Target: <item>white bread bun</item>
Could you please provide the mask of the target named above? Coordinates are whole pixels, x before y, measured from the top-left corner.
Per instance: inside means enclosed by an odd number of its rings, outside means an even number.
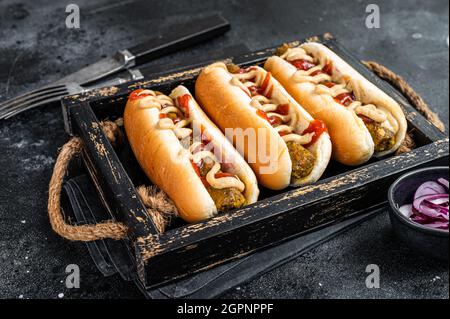
[[[190,116],[197,122],[202,124],[212,139],[211,143],[214,144],[215,155],[219,158],[224,158],[229,165],[227,172],[237,176],[245,185],[244,196],[246,199],[246,204],[250,204],[257,201],[259,194],[259,190],[256,177],[254,173],[242,156],[238,153],[231,143],[227,139],[217,126],[210,120],[194,99],[187,88],[180,85],[171,92],[170,97],[175,100],[178,97],[188,94],[192,97],[191,101]]]
[[[315,93],[316,85],[308,82],[298,83],[291,81],[291,77],[297,72],[297,68],[276,55],[267,60],[264,67],[273,74],[273,75],[286,89],[312,116],[325,122],[329,132],[333,146],[333,157],[338,161],[346,165],[359,165],[369,160],[373,154],[374,150],[374,143],[370,134],[362,120],[360,120],[354,112],[351,112],[341,105],[335,102],[331,96],[325,95],[320,95]]]
[[[272,73],[295,99],[301,103],[312,116],[325,122],[330,133],[333,144],[333,155],[336,160],[347,165],[358,165],[367,161],[374,153],[374,142],[365,124],[355,113],[338,103],[329,94],[317,94],[316,89],[316,84],[309,82],[297,82],[292,79],[298,69],[280,57],[274,56],[267,60],[264,67]],[[300,46],[315,59],[332,61],[333,69],[333,77],[351,79],[355,85],[354,90],[358,100],[366,104],[373,104],[383,108],[389,112],[395,120],[398,126],[396,133],[394,146],[388,150],[374,154],[379,157],[394,152],[400,145],[405,138],[407,125],[404,115],[399,105],[390,97],[366,79],[329,49],[320,43],[307,43]]]
[[[332,145],[330,137],[327,132],[323,132],[317,140],[317,141],[310,146],[306,147],[315,157],[315,163],[313,169],[310,174],[301,179],[298,179],[294,181],[291,180],[291,186],[297,187],[303,185],[315,182],[321,177],[327,167],[331,157],[332,151]],[[288,99],[290,107],[291,105],[297,114],[299,123],[297,125],[298,131],[303,131],[314,119],[285,89],[273,76],[271,80],[274,87],[273,91],[283,95]]]
[[[148,105],[145,99],[129,99],[124,112],[124,126],[131,147],[140,165],[150,180],[164,191],[175,204],[181,217],[188,222],[197,222],[212,217],[218,212],[214,202],[191,164],[189,151],[182,146],[172,129],[162,129],[158,126],[159,118],[159,109]],[[256,183],[256,179],[250,169],[242,168],[243,164],[238,154],[230,156],[237,161],[231,165],[240,167],[239,176],[246,186],[245,193],[248,203],[256,201],[259,192]],[[200,121],[204,128],[216,135],[221,132],[209,122],[204,121],[199,114],[202,114],[197,103],[191,96],[189,103],[190,116],[195,117],[194,121]],[[190,94],[185,88],[182,93]],[[226,151],[230,151],[229,146]]]
[[[374,156],[384,156],[394,152],[400,147],[405,138],[407,130],[407,122],[402,109],[396,101],[368,80],[332,51],[322,44],[313,42],[303,44],[302,46],[307,52],[313,56],[318,56],[322,55],[333,61],[334,68],[340,72],[341,76],[348,77],[360,84],[354,88],[355,94],[362,103],[367,104],[372,104],[388,110],[398,123],[398,129],[395,136],[396,142],[393,147],[388,150],[381,152],[375,152]]]
[[[224,133],[228,129],[239,129],[252,131],[255,135],[253,141],[249,141],[248,136],[235,134],[231,136],[225,134],[233,143],[254,170],[260,183],[267,188],[278,190],[287,187],[291,182],[292,162],[286,144],[282,138],[269,122],[257,115],[255,108],[250,105],[252,99],[238,86],[231,84],[233,77],[223,63],[216,63],[204,69],[199,76],[196,82],[196,97],[200,104],[211,118]],[[331,143],[327,133],[323,133],[317,141],[308,148],[316,158],[312,172],[303,179],[295,181],[292,185],[297,186],[318,180],[327,166],[331,152]],[[299,115],[300,121],[300,126],[307,127],[312,118],[282,87],[276,80],[272,78],[273,94],[282,94]]]

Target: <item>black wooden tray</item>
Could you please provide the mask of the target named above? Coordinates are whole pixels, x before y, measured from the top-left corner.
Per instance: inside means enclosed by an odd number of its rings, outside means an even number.
[[[393,98],[402,106],[407,118],[409,131],[413,132],[417,148],[408,153],[373,160],[359,167],[347,167],[332,161],[320,181],[312,185],[277,192],[262,189],[259,202],[240,209],[221,214],[206,221],[189,225],[179,221],[163,234],[158,233],[151,218],[136,192],[135,187],[144,184],[151,184],[137,163],[126,141],[122,147],[114,149],[100,128],[99,120],[112,119],[122,116],[128,94],[133,90],[142,87],[160,91],[167,94],[178,85],[186,85],[194,94],[194,82],[201,68],[196,67],[142,81],[98,89],[64,98],[62,102],[66,128],[68,134],[80,136],[84,143],[83,160],[105,208],[113,218],[126,224],[129,229],[126,245],[135,262],[136,271],[144,287],[151,288],[247,255],[258,250],[269,247],[356,215],[385,202],[388,187],[400,174],[418,167],[437,165],[448,165],[448,138],[425,119],[396,91],[373,74],[334,39],[327,35],[306,39],[320,42],[329,47],[367,78]],[[228,59],[241,66],[247,66],[261,63],[275,51],[275,47]]]
[[[167,299],[177,298],[202,299],[208,299],[218,297],[227,291],[271,270],[315,248],[321,244],[374,217],[387,210],[383,203],[379,209],[365,212],[343,221],[285,242],[268,249],[262,250],[247,256],[166,284],[146,290],[139,279],[135,270],[135,262],[124,242],[110,239],[100,240],[86,243],[89,253],[101,274],[106,277],[117,274],[125,281],[134,282],[146,298]],[[65,182],[62,195],[62,208],[67,219],[75,220],[77,224],[93,224],[102,222],[111,218],[105,211],[90,177],[86,173],[79,158],[72,162],[68,180]]]

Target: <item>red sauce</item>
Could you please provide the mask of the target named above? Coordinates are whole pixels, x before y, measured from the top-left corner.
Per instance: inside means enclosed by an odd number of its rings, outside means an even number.
[[[261,87],[258,87],[254,85],[249,87],[248,88],[250,92],[250,97],[253,97],[258,95],[262,95],[268,98],[270,98],[272,94],[273,90],[273,86],[271,86],[267,92],[266,94],[267,85],[269,84],[265,84],[266,80],[265,79]],[[269,78],[270,81],[270,76],[268,72]],[[267,75],[266,78],[267,80]]]
[[[271,76],[270,72],[267,72],[263,82],[260,88],[260,89],[261,94],[265,94],[264,93],[267,89],[270,83]]]
[[[167,114],[163,113],[160,113],[159,115],[159,119],[169,118]],[[176,123],[180,122],[180,118],[176,117],[176,118],[171,119],[174,124],[178,124]]]
[[[332,82],[327,82],[322,84],[326,86],[326,87],[331,88],[335,86],[336,84]]]
[[[270,98],[272,94],[273,89],[272,85],[268,90],[266,94],[265,93],[270,83],[271,74],[268,71],[267,73],[260,88],[255,85],[253,85],[248,87],[249,92],[242,88],[242,89],[250,98],[259,95],[263,95],[268,98]],[[250,67],[252,68],[244,69],[239,69],[241,70],[237,73],[246,73],[256,68]],[[248,80],[248,81],[253,82],[255,81],[255,78],[253,78]],[[240,71],[243,70],[242,72]]]
[[[306,147],[308,147],[315,143],[321,135],[322,133],[327,132],[327,129],[325,124],[323,121],[315,119],[309,125],[302,133],[302,135],[310,133],[314,133],[314,134],[310,143],[303,145]]]
[[[256,114],[267,121],[271,122],[270,121],[269,118],[268,118],[266,113],[263,111],[258,109],[257,111],[256,109]]]
[[[264,95],[268,98],[270,98],[272,95],[273,90],[273,86],[271,86],[268,91],[266,95]]]
[[[217,173],[213,176],[216,178],[230,177],[234,177],[234,175],[229,173],[219,172],[221,173]]]
[[[335,100],[335,101],[345,106],[349,106],[351,103],[355,101],[355,98],[353,94],[351,93],[343,93],[338,95],[334,98]]]
[[[192,166],[198,176],[201,177],[201,175],[199,167],[191,160],[190,161]]]
[[[332,62],[328,62],[322,69],[323,70],[316,70],[309,75],[313,77],[320,74],[326,74],[330,76],[332,75]]]
[[[205,187],[209,185],[205,177],[202,177],[201,174],[199,167],[191,160],[190,161],[192,166],[194,170],[201,180]]]
[[[282,123],[282,121],[280,117],[276,116],[270,116],[269,118],[269,122],[272,126],[277,125],[283,124]]]
[[[186,118],[189,118],[189,106],[190,96],[188,93],[177,98],[178,105],[183,109],[184,114]]]
[[[131,92],[131,94],[129,96],[129,100],[135,100],[140,99],[147,96],[152,95],[149,93],[140,93],[145,90],[143,89],[138,89]]]
[[[330,76],[332,76],[333,67],[333,63],[330,61],[324,66],[323,70],[322,68],[323,73],[328,74]]]
[[[259,116],[267,121],[273,126],[282,124],[282,121],[280,117],[276,116],[270,116],[269,118],[265,112],[261,110],[257,110],[256,112]],[[279,105],[275,111],[277,113],[281,115],[287,115],[289,112],[289,104],[281,104],[283,105]]]
[[[316,66],[314,63],[304,59],[297,59],[289,62],[296,67],[299,70],[307,71],[312,68]]]
[[[313,72],[309,75],[312,77],[316,76],[317,75],[321,74],[324,72],[321,70],[317,70]]]
[[[281,115],[288,115],[289,113],[289,104],[282,104],[278,105],[275,111],[277,113]]]
[[[282,137],[291,133],[287,132],[288,131],[282,131],[278,133],[280,134],[279,135]]]
[[[316,64],[307,60],[301,59],[296,60],[290,61],[291,64],[295,66],[298,70],[308,71],[312,68],[317,66]],[[323,70],[317,70],[311,73],[310,76],[315,76],[323,73],[327,74],[331,76],[332,74],[333,66],[332,62],[328,62],[322,69]]]

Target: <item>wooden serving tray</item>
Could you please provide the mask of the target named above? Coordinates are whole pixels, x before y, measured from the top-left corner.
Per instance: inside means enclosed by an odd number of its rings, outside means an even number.
[[[79,136],[84,142],[83,160],[98,192],[98,196],[111,217],[126,224],[129,230],[126,246],[135,263],[135,267],[142,285],[146,288],[151,288],[247,255],[260,250],[362,213],[387,201],[386,195],[389,185],[400,175],[410,170],[425,166],[448,165],[449,155],[448,138],[423,117],[393,88],[378,78],[335,40],[326,35],[295,42],[316,41],[326,45],[368,79],[398,102],[404,110],[408,123],[408,130],[413,132],[417,148],[408,153],[376,159],[358,167],[346,167],[332,160],[321,180],[311,185],[298,188],[289,188],[282,191],[273,191],[262,188],[259,202],[243,208],[224,213],[205,221],[189,225],[177,220],[164,234],[158,233],[152,219],[137,194],[135,186],[151,184],[140,168],[126,140],[121,148],[113,148],[101,129],[98,121],[121,117],[130,91],[143,87],[160,91],[167,94],[178,85],[185,85],[194,95],[194,82],[201,68],[195,67],[141,81],[103,88],[64,98],[62,102],[66,129],[69,134]],[[277,46],[238,57],[226,59],[242,66],[258,65],[274,53]]]

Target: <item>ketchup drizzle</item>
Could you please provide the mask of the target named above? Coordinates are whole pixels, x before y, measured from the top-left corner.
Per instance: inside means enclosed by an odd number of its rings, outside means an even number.
[[[228,173],[222,172],[218,172],[220,173],[217,173],[213,176],[216,178],[230,177],[234,177],[235,175]]]
[[[310,143],[303,145],[306,147],[308,147],[315,143],[321,135],[322,133],[327,132],[327,129],[325,124],[323,121],[315,119],[316,120],[311,121],[308,127],[304,130],[302,134],[314,133],[310,142]]]
[[[256,112],[257,115],[269,122],[270,122],[270,121],[266,113],[263,111],[259,109],[257,109]]]
[[[316,64],[307,60],[303,59],[297,59],[289,62],[299,70],[307,71],[316,66]]]
[[[287,115],[289,114],[289,110],[290,108],[289,104],[281,104],[279,105],[278,105],[276,110],[274,111],[277,113],[281,115]]]
[[[147,96],[152,95],[149,93],[140,93],[144,91],[144,89],[138,89],[131,92],[131,94],[129,96],[129,100],[135,100],[140,99]]]
[[[185,117],[188,118],[189,118],[189,106],[190,96],[189,94],[185,94],[183,95],[178,97],[177,100],[179,106],[183,109]]]
[[[354,93],[343,93],[338,95],[333,99],[337,102],[345,106],[348,106],[355,101],[356,97],[352,94]]]

